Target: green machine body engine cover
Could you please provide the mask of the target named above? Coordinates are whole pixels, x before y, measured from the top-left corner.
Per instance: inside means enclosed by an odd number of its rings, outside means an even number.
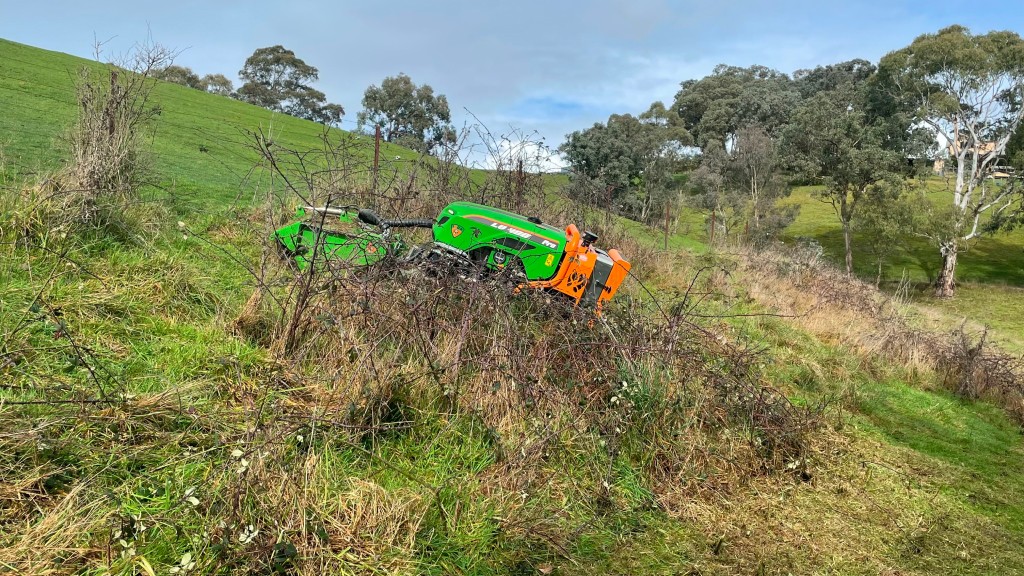
[[[453,202],[442,210],[433,226],[434,241],[462,252],[474,260],[483,262],[490,268],[501,269],[517,261],[521,262],[526,278],[531,281],[546,280],[554,276],[557,271],[563,255],[567,236],[564,231],[545,224],[536,218],[528,218],[503,210],[469,202]]]

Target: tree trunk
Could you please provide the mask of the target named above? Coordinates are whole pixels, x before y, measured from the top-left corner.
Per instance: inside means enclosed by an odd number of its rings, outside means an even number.
[[[756,177],[756,170],[751,178],[751,183],[753,214],[754,225],[755,231],[759,229],[760,214],[759,207],[759,192]]]
[[[852,241],[852,232],[850,222],[844,218],[843,225],[843,231],[845,251],[845,261],[847,274],[852,276],[853,272]]]
[[[954,240],[944,244],[941,248],[941,252],[943,261],[942,268],[935,284],[935,296],[941,298],[950,298],[954,296],[955,290],[955,272],[957,261],[958,247],[956,241]]]
[[[670,213],[669,204],[666,200],[665,207],[664,237],[664,250],[668,250],[669,239]]]

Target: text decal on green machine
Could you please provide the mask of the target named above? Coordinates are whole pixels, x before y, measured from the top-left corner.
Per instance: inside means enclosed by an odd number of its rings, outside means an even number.
[[[533,242],[552,249],[557,248],[558,244],[550,239],[532,233],[491,219],[483,216],[474,215],[472,216],[467,216],[467,219],[487,224],[492,228],[506,232],[516,236]]]

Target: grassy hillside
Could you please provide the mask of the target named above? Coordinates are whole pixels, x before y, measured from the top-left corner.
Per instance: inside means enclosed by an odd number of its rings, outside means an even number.
[[[910,296],[920,305],[922,314],[932,325],[947,329],[965,321],[979,328],[988,327],[997,341],[1012,352],[1024,353],[1024,300],[1021,296],[1024,285],[1024,228],[1014,231],[982,236],[971,244],[958,261],[958,296],[953,299],[937,299],[932,296],[931,286],[941,262],[937,250],[923,238],[907,238],[888,258],[883,268],[883,284],[892,288],[905,281],[911,284]],[[827,256],[834,262],[842,262],[844,257],[842,232],[832,206],[815,197],[816,187],[797,187],[786,202],[800,205],[800,213],[797,219],[785,232],[786,240],[792,242],[802,238],[811,238],[819,242]],[[873,256],[858,246],[855,235],[854,248],[854,269],[860,277],[874,280],[877,274],[877,264]],[[948,183],[938,178],[930,178],[927,183],[928,194],[936,204],[949,203]]]
[[[480,283],[453,283],[400,273],[297,275],[263,255],[274,207],[252,198],[257,183],[267,181],[243,133],[269,124],[294,148],[317,149],[319,126],[176,86],[160,85],[155,102],[161,106],[152,141],[162,188],[188,196],[182,204],[156,187],[137,211],[130,240],[89,226],[61,238],[0,226],[0,568],[23,574],[810,574],[1024,574],[1024,448],[1019,425],[993,394],[966,400],[948,382],[957,372],[914,347],[925,335],[891,330],[893,319],[876,315],[882,297],[859,283],[838,298],[830,272],[784,258],[766,269],[761,255],[716,256],[702,251],[699,217],[687,216],[665,252],[648,248],[661,232],[589,211],[577,212],[633,260],[636,274],[600,322],[535,295],[514,296]],[[0,103],[0,124],[7,163],[0,181],[0,222],[25,209],[23,191],[35,187],[40,171],[61,165],[59,136],[75,112],[71,78],[81,59],[0,41]],[[385,193],[413,192],[426,204],[471,190],[441,178],[397,184]],[[531,200],[568,219],[573,206],[550,200],[552,181],[531,184]],[[513,190],[495,174],[474,173],[478,185],[503,199]],[[297,313],[302,286],[315,286],[304,313]],[[350,152],[365,159],[370,146]]]
[[[251,200],[254,184],[246,178],[259,158],[251,148],[253,143],[249,133],[262,129],[285,146],[306,150],[318,147],[324,126],[263,109],[224,97],[215,98],[199,91],[168,83],[160,83],[153,96],[160,112],[149,134],[162,189],[209,206],[228,203],[235,199]],[[99,69],[96,63],[59,53],[42,50],[0,39],[0,98],[5,103],[0,118],[0,141],[11,169],[23,174],[56,167],[60,164],[63,132],[76,114],[74,82],[83,66]],[[380,154],[391,165],[414,160],[418,156],[407,149],[385,143]],[[364,159],[372,158],[372,147],[360,146]]]
[[[1024,287],[1024,229],[1013,232],[982,236],[963,253],[958,265],[958,278],[963,282]],[[789,238],[813,238],[819,242],[829,256],[840,262],[843,258],[843,239],[838,219],[831,205],[814,197],[815,187],[797,187],[786,202],[799,204],[801,208],[798,218],[785,232]],[[905,276],[913,282],[933,282],[941,262],[937,250],[922,238],[907,238],[885,265],[883,273],[885,279],[897,280]],[[866,278],[874,278],[877,272],[876,263],[871,255],[854,243],[854,262],[857,273]],[[931,178],[927,184],[928,195],[937,203],[949,203],[948,183],[938,178]]]

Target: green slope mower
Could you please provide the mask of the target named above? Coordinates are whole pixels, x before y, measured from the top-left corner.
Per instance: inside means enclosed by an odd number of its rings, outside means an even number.
[[[485,274],[500,273],[515,281],[517,290],[540,289],[565,294],[579,305],[599,309],[602,303],[612,298],[629,272],[631,264],[614,249],[605,251],[594,246],[597,236],[589,232],[581,233],[573,223],[562,230],[543,223],[540,219],[468,202],[454,202],[445,207],[435,220],[385,220],[370,210],[351,207],[305,207],[298,210],[296,221],[276,231],[274,237],[282,253],[300,269],[332,261],[359,266],[370,266],[390,256],[408,262],[440,264],[449,269],[473,270]],[[433,241],[417,246],[407,246],[395,231],[404,228],[431,228]]]

